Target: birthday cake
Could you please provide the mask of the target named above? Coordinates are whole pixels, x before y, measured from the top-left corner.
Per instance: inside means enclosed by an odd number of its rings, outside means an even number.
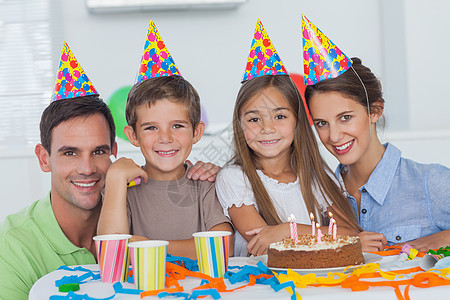
[[[324,234],[319,244],[315,235],[300,235],[297,244],[290,237],[278,242],[270,244],[268,251],[268,266],[276,268],[306,269],[325,268],[340,267],[363,264],[364,260],[360,241],[358,237],[350,236],[337,236],[335,240],[331,235]]]

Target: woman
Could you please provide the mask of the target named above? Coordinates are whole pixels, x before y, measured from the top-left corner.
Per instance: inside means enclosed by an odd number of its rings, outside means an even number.
[[[306,88],[305,96],[320,139],[329,152],[340,161],[336,174],[344,188],[359,223],[366,232],[360,234],[360,238],[383,242],[376,233],[382,233],[390,244],[406,242],[420,251],[450,245],[450,193],[448,189],[450,182],[450,171],[447,167],[436,164],[422,164],[401,157],[401,151],[389,143],[381,144],[376,133],[376,123],[382,117],[384,106],[381,84],[369,68],[365,67],[358,58],[352,58],[353,66],[338,77],[322,81]]]

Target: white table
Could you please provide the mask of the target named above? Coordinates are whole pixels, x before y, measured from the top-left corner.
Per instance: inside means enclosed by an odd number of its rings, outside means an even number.
[[[303,289],[297,287],[296,290],[304,300],[335,299],[343,299],[347,300],[356,299],[397,299],[393,287],[370,287],[369,290],[361,292],[352,292],[351,290],[338,287],[308,287]],[[32,288],[29,295],[29,300],[35,300],[48,299],[53,295],[65,295],[68,293],[60,293],[55,285],[55,281],[65,276],[72,275],[80,275],[84,272],[57,270],[48,274],[37,281]],[[281,290],[276,293],[269,285],[257,285],[246,287],[240,290],[228,293],[221,293],[222,299],[290,299],[291,295],[285,290]],[[450,286],[445,286],[429,288],[416,288],[411,285],[409,293],[411,299],[450,299]],[[114,294],[112,284],[102,283],[99,280],[80,284],[80,290],[75,293],[80,294],[86,294],[94,298],[104,298]],[[418,266],[420,258],[412,261],[402,262],[396,261],[397,256],[391,256],[389,257],[383,257],[379,263],[383,271],[412,268]],[[184,287],[185,292],[189,292],[192,288],[199,286],[200,280],[196,278],[187,278],[178,282]],[[232,257],[229,262],[230,266],[237,265],[242,266],[248,263],[248,258],[240,257]],[[117,294],[114,299],[135,300],[140,299],[138,295]],[[135,288],[134,284],[128,283],[123,283],[123,288]],[[87,265],[86,268],[93,270],[98,270],[98,265]],[[226,281],[228,287],[232,288],[242,285],[242,283],[231,285]],[[143,298],[146,299],[159,299],[157,296]],[[402,295],[405,287],[401,286]],[[176,298],[170,297],[166,299],[174,299]]]

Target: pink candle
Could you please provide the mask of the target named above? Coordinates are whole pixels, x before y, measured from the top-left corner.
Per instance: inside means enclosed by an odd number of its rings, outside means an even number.
[[[295,217],[292,213],[288,219],[290,223],[291,240],[292,238],[296,244],[297,242],[298,244],[298,238],[297,225],[295,219]]]
[[[333,226],[333,222],[335,222],[334,217],[333,219],[333,215],[330,211],[329,214],[330,220],[328,230],[328,235],[332,235]]]
[[[315,227],[314,216],[311,211],[310,216],[311,220],[312,232],[313,237],[315,234]]]
[[[336,239],[337,231],[337,225],[335,220],[333,218],[333,239]]]
[[[322,243],[321,239],[323,235],[320,229],[320,225],[317,223],[316,224],[317,228],[317,244],[321,244]]]

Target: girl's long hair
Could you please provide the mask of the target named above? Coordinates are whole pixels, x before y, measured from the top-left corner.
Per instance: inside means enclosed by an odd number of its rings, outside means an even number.
[[[315,187],[332,205],[334,209],[342,212],[344,216],[355,229],[361,230],[349,202],[344,196],[340,188],[330,176],[332,173],[320,154],[315,136],[309,123],[302,99],[295,85],[287,75],[267,75],[248,80],[240,88],[235,105],[233,116],[233,138],[234,154],[230,162],[240,166],[250,182],[260,214],[268,225],[276,225],[282,223],[270,197],[256,170],[260,168],[253,150],[247,145],[241,125],[241,118],[242,108],[249,100],[258,95],[270,87],[276,88],[284,97],[288,103],[297,121],[294,138],[291,148],[291,166],[298,176],[302,195],[309,212],[321,211],[313,191]]]

